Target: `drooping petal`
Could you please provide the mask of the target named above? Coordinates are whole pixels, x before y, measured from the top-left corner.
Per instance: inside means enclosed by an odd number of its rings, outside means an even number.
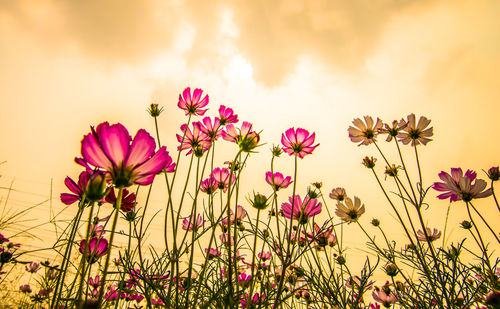
[[[79,196],[74,194],[64,193],[62,193],[60,197],[62,203],[67,204],[65,205],[70,205],[78,201],[79,200]]]
[[[94,166],[105,169],[109,171],[112,170],[113,166],[112,162],[110,160],[106,155],[94,134],[90,133],[84,137],[81,143],[81,153],[85,161],[89,163]]]
[[[139,179],[145,176],[154,175],[161,171],[165,166],[169,156],[166,150],[166,146],[163,146],[149,159],[141,165],[137,166],[134,171],[137,175],[138,179]]]
[[[153,155],[156,145],[154,138],[147,132],[143,129],[140,129],[136,134],[133,140],[129,150],[125,161],[124,166],[136,166],[141,164],[145,162],[149,158]]]
[[[82,193],[79,187],[78,186],[70,177],[66,177],[64,182],[66,186],[67,186],[70,191],[78,195],[79,195]]]

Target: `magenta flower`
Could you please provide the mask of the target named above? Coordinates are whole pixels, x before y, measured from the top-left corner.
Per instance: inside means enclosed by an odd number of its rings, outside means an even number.
[[[25,284],[20,286],[20,291],[24,293],[27,293],[28,294],[32,292],[32,290],[29,284]]]
[[[282,203],[282,211],[284,216],[289,219],[293,218],[301,224],[306,224],[309,218],[316,215],[320,213],[322,209],[322,204],[315,199],[311,199],[308,195],[302,201],[299,195],[295,195],[295,198],[289,197],[289,202]]]
[[[87,248],[85,248],[86,244],[86,240],[84,239],[81,241],[79,251],[83,254],[85,250],[86,249],[87,249],[86,254],[87,258],[90,263],[94,263],[101,257],[105,255],[108,251],[108,242],[105,238],[101,238],[93,237],[89,242],[89,244]]]
[[[226,168],[215,168],[212,172],[210,178],[213,178],[217,183],[218,188],[226,192],[230,184],[229,177],[230,179],[230,170]],[[235,175],[233,173],[231,184],[234,183],[235,179]]]
[[[186,155],[191,154],[194,150],[195,155],[200,156],[210,147],[210,138],[206,134],[202,132],[201,127],[201,122],[193,122],[193,132],[188,128],[186,124],[181,125],[181,130],[184,134],[184,138],[182,135],[176,134],[177,140],[181,145],[177,147],[179,151],[180,150],[189,149]]]
[[[244,289],[245,289],[250,285],[252,278],[252,276],[245,273],[241,273],[238,277],[238,284]]]
[[[282,133],[281,142],[283,145],[283,150],[290,155],[295,155],[302,159],[307,155],[312,153],[319,144],[313,145],[315,138],[315,133],[311,134],[306,130],[301,128],[295,129],[296,128],[287,129],[283,135]]]
[[[206,136],[208,136],[211,142],[215,141],[216,140],[221,136],[222,128],[219,118],[215,117],[213,123],[212,122],[210,117],[206,117],[202,120],[203,124],[199,126],[201,130]]]
[[[165,169],[166,172],[171,172],[176,168],[164,145],[155,153],[156,144],[154,138],[143,129],[138,130],[133,140],[124,126],[119,123],[110,126],[107,121],[98,125],[97,128],[91,127],[92,132],[84,137],[81,143],[81,152],[85,161],[97,168],[103,169],[107,171],[116,187],[127,187],[135,184],[144,185],[148,185],[152,183],[156,174]]]
[[[96,275],[94,278],[90,277],[89,278],[89,285],[96,289],[102,284],[101,279],[99,275]]]
[[[273,187],[274,190],[277,191],[282,188],[284,189],[288,187],[293,181],[291,181],[291,176],[284,177],[283,174],[279,173],[280,172],[271,173],[271,171],[267,171],[269,172],[266,172],[266,182]]]
[[[66,205],[70,205],[76,202],[81,200],[84,194],[85,189],[91,174],[86,171],[82,171],[79,176],[78,183],[75,183],[75,181],[68,177],[66,177],[64,182],[66,186],[73,194],[67,193],[62,193],[60,196],[61,201]]]
[[[262,301],[262,304],[265,300],[265,294],[259,295],[259,293],[255,293],[253,297],[251,299],[248,293],[246,293],[246,295],[240,300],[241,308],[250,308],[257,307]]]
[[[191,97],[191,90],[189,86],[183,91],[182,96],[179,93],[179,98],[178,107],[185,111],[185,115],[200,115],[200,116],[204,115],[207,109],[201,109],[209,103],[209,97],[207,94],[202,100],[201,97],[204,91],[200,89],[195,89]]]
[[[433,189],[437,191],[446,192],[438,195],[438,199],[445,199],[450,198],[450,202],[453,202],[463,200],[467,202],[475,198],[483,198],[492,195],[492,188],[485,190],[487,183],[481,179],[476,179],[476,172],[468,169],[464,175],[461,168],[451,168],[451,175],[443,171],[439,174],[439,178],[444,182],[435,182],[433,185]]]
[[[9,240],[9,239],[4,236],[4,235],[0,233],[0,244],[2,244],[10,241]]]
[[[202,227],[205,221],[202,217],[200,213],[199,215],[198,213],[197,218],[194,214],[189,217],[187,217],[183,219],[183,224],[182,228],[187,231],[193,231],[193,228],[195,231]]]
[[[252,124],[248,122],[244,121],[242,125],[238,132],[232,124],[228,124],[225,129],[225,131],[222,131],[222,138],[225,140],[236,143],[240,148],[243,152],[248,152],[252,151],[256,147],[257,147],[260,140],[259,134],[252,130]]]
[[[233,123],[237,123],[238,121],[238,116],[234,114],[234,113],[233,109],[229,108],[227,108],[223,105],[221,105],[219,109],[220,124],[223,126],[224,126],[227,124]]]
[[[215,192],[218,188],[218,183],[213,177],[209,177],[201,182],[200,187],[200,191],[205,193],[207,194],[211,194]]]
[[[130,195],[128,189],[123,189],[122,196],[121,206],[120,209],[124,212],[130,212],[137,203],[136,201],[136,197],[135,193],[130,193]],[[116,204],[117,198],[115,194],[114,189],[111,189],[107,196],[106,195],[105,201],[113,205],[114,207]]]

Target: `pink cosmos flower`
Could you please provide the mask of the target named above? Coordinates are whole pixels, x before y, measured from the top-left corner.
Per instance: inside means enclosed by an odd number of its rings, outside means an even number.
[[[283,174],[279,173],[280,172],[271,173],[271,171],[267,171],[269,172],[266,172],[266,182],[273,187],[274,190],[277,191],[282,188],[284,189],[288,187],[293,181],[291,181],[291,176],[284,177]]]
[[[312,153],[319,144],[313,145],[315,138],[315,133],[311,134],[306,130],[298,127],[296,131],[295,128],[287,129],[283,135],[282,133],[281,142],[283,145],[283,150],[290,155],[295,155],[302,159],[307,155]]]
[[[445,192],[437,196],[440,199],[445,199],[450,198],[450,202],[453,202],[463,200],[467,202],[475,198],[483,198],[492,195],[492,188],[485,190],[487,183],[481,179],[476,179],[476,172],[468,169],[464,175],[461,168],[451,168],[451,175],[443,171],[439,174],[439,178],[444,182],[435,182],[433,185],[433,190]]]
[[[385,307],[389,308],[393,304],[397,302],[397,297],[393,292],[385,293],[387,292],[383,290],[385,289],[379,289],[377,288],[372,294],[373,299],[378,302],[383,304]]]
[[[210,147],[210,138],[206,134],[202,132],[201,127],[201,122],[193,122],[193,132],[187,126],[187,124],[183,124],[181,127],[181,130],[184,134],[184,138],[182,135],[176,134],[177,140],[181,145],[177,147],[179,151],[180,150],[189,149],[186,155],[190,154],[194,151],[196,155],[200,155]]]
[[[2,244],[10,241],[9,240],[9,239],[4,236],[4,235],[0,233],[0,244]]]
[[[353,120],[354,127],[350,126],[348,129],[349,137],[351,141],[356,143],[361,142],[358,146],[364,145],[368,145],[372,143],[376,140],[376,136],[378,135],[378,131],[382,128],[383,124],[382,120],[378,118],[376,123],[374,124],[373,118],[369,116],[364,116],[365,123],[359,117]]]
[[[89,242],[86,255],[90,263],[94,263],[101,257],[105,255],[108,251],[108,243],[107,239],[103,238],[101,238],[93,237]],[[80,244],[79,252],[83,254],[85,249],[86,244],[86,240],[84,239],[83,239]]]
[[[36,273],[39,269],[40,271],[41,267],[40,264],[35,262],[31,262],[31,263],[25,266],[26,271],[30,273]]]
[[[257,307],[262,301],[262,304],[265,300],[265,294],[259,295],[259,293],[255,293],[253,297],[251,299],[248,293],[246,293],[246,295],[240,300],[241,308],[245,309],[246,308],[250,308]]]
[[[195,229],[195,231],[202,227],[205,221],[202,217],[200,213],[199,215],[198,213],[197,218],[194,214],[189,217],[184,218],[183,221],[183,225],[182,227],[184,230],[191,231],[194,229]]]
[[[205,251],[208,255],[208,259],[211,259],[222,256],[221,255],[221,252],[218,250],[214,248],[210,248],[210,249],[205,248]]]
[[[415,119],[415,115],[413,113],[407,116],[407,120],[405,123],[406,125],[402,131],[403,132],[399,132],[397,136],[399,141],[406,145],[411,142],[411,145],[414,146],[421,144],[426,145],[432,139],[428,138],[433,136],[433,127],[427,128],[431,121],[425,117],[421,116],[417,124]]]
[[[133,140],[128,131],[121,123],[110,125],[107,121],[98,125],[97,128],[91,127],[91,133],[85,136],[81,143],[81,152],[84,160],[89,164],[97,168],[106,170],[117,188],[126,187],[136,184],[143,185],[148,185],[152,183],[156,174],[165,169],[166,172],[172,172],[176,168],[164,145],[155,153],[156,144],[154,138],[143,129],[138,130]]]
[[[230,179],[230,170],[226,168],[215,168],[212,172],[211,176],[210,177],[214,179],[217,183],[218,188],[226,192],[230,184],[229,177]],[[231,184],[235,182],[235,176],[233,172]]]
[[[32,292],[32,290],[29,284],[25,284],[20,286],[20,291],[24,293],[27,293],[28,294]]]
[[[121,206],[120,209],[124,212],[130,212],[137,203],[136,201],[136,197],[135,193],[130,193],[130,195],[128,189],[123,189],[122,196]],[[116,204],[117,199],[114,188],[113,190],[112,188],[106,197],[105,201],[113,205],[114,207]]]
[[[178,107],[185,111],[185,115],[200,115],[200,116],[204,115],[207,109],[203,109],[209,102],[209,96],[207,95],[202,99],[203,90],[199,89],[195,89],[191,97],[191,90],[189,86],[183,91],[182,96],[179,93],[179,98]]]
[[[91,224],[90,229],[90,233],[91,237],[95,237],[100,238],[105,234],[104,226],[100,225],[97,225]]]
[[[218,188],[218,183],[213,177],[209,177],[201,182],[200,187],[200,191],[205,193],[210,194],[214,193]]]
[[[237,123],[238,121],[238,117],[231,108],[227,108],[223,105],[221,105],[219,109],[220,123],[223,127],[224,126],[227,124],[233,123]]]
[[[332,247],[337,243],[337,239],[333,233],[333,227],[331,226],[325,229],[326,228],[320,228],[318,224],[314,223],[314,233],[315,231],[314,239],[317,248],[322,248],[328,245],[332,246]]]
[[[259,251],[258,256],[262,261],[266,261],[269,260],[271,257],[271,252],[269,251],[265,252],[260,252]]]
[[[227,233],[223,233],[219,235],[219,239],[221,240],[222,244],[227,245],[229,244],[229,240],[232,247],[233,245],[234,247],[234,236],[231,236],[231,239]]]
[[[259,134],[252,130],[252,124],[248,122],[244,121],[242,124],[241,129],[239,129],[239,133],[236,129],[232,124],[228,124],[225,129],[225,131],[222,131],[222,138],[225,140],[236,143],[240,148],[243,152],[249,152],[259,145],[260,138]]]
[[[424,231],[419,229],[418,231],[417,229],[417,239],[420,241],[427,241],[431,242],[440,238],[441,234],[441,233],[438,229],[434,228],[431,232],[431,229],[427,227],[426,228],[426,232],[424,233]],[[424,235],[427,234],[427,238],[426,235]]]
[[[206,117],[202,120],[203,124],[200,127],[201,131],[207,136],[209,137],[210,141],[214,141],[218,139],[221,135],[222,130],[222,126],[220,122],[219,118],[215,117],[213,123],[212,122],[210,117]]]
[[[247,216],[247,212],[246,211],[241,205],[237,205],[236,210],[236,215],[234,215],[234,213],[232,209],[230,209],[231,223],[232,224],[234,224],[236,222],[237,225],[241,225],[243,221],[243,219]],[[222,225],[225,226],[227,226],[227,218],[224,218],[222,221]]]
[[[241,273],[238,277],[238,283],[241,287],[245,289],[246,288],[250,285],[252,278],[252,276],[245,273]]]
[[[282,211],[284,216],[289,219],[292,218],[296,220],[301,224],[306,224],[309,218],[316,215],[320,213],[322,209],[322,204],[315,199],[311,199],[308,195],[302,201],[299,195],[295,195],[294,198],[289,197],[289,202],[282,203]]]
[[[152,298],[151,301],[152,305],[156,308],[157,307],[164,307],[165,305],[163,301],[159,298],[155,299],[157,298]]]
[[[75,181],[68,177],[66,177],[64,182],[67,188],[74,194],[66,193],[61,193],[60,198],[62,202],[67,205],[70,205],[76,202],[81,200],[84,194],[84,191],[87,185],[88,181],[90,177],[90,173],[86,171],[82,171],[79,176],[78,183],[75,183]]]
[[[101,279],[99,275],[96,275],[94,278],[90,277],[89,278],[89,285],[91,286],[95,289],[98,289],[96,288],[100,287],[101,283]]]

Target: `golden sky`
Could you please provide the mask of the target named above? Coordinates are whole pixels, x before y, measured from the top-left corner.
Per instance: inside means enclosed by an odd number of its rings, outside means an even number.
[[[435,139],[423,149],[424,180],[430,186],[440,171],[459,166],[479,171],[499,164],[500,144],[498,140],[500,105],[500,2],[493,0],[447,1],[373,0],[263,1],[121,1],[0,0],[0,122],[1,142],[0,161],[8,161],[0,167],[2,186],[8,185],[12,179],[25,192],[47,195],[50,179],[54,181],[54,207],[58,207],[58,193],[64,191],[64,176],[76,177],[81,169],[72,162],[80,151],[80,142],[91,126],[106,121],[123,123],[133,133],[141,127],[153,132],[154,126],[145,109],[152,100],[166,107],[160,119],[160,131],[170,151],[177,147],[174,135],[185,118],[176,105],[178,94],[186,87],[201,88],[210,95],[209,115],[214,116],[220,104],[232,107],[241,119],[252,122],[267,143],[252,160],[248,173],[248,189],[265,190],[264,173],[268,170],[271,144],[279,144],[281,133],[291,126],[300,127],[316,132],[320,148],[300,162],[301,192],[312,181],[324,181],[326,194],[332,187],[342,186],[366,202],[368,222],[372,215],[388,214],[388,208],[369,173],[360,164],[362,156],[375,153],[374,148],[358,147],[349,141],[346,131],[353,118],[365,115],[378,116],[388,122],[413,113],[431,118]],[[284,156],[277,165],[288,175],[292,174],[293,159]],[[13,200],[14,207],[20,207],[32,197],[19,193]],[[430,192],[431,200],[441,212],[449,204],[433,200],[436,193]],[[429,223],[440,224],[442,216]],[[220,158],[220,163],[231,158]]]

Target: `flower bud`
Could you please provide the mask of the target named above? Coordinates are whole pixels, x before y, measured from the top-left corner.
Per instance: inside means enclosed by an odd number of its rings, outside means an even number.
[[[239,144],[240,149],[244,152],[250,152],[255,148],[257,147],[260,140],[260,138],[259,134],[253,131],[251,132],[250,132],[240,140],[238,144]]]
[[[336,259],[337,263],[340,265],[344,265],[346,263],[346,259],[341,255],[339,255]]]
[[[472,223],[469,221],[465,220],[460,223],[460,224],[462,228],[467,230],[472,228]]]
[[[496,181],[500,179],[500,173],[499,166],[495,166],[497,167],[491,167],[488,171],[488,176],[492,181]]]
[[[375,166],[376,158],[372,157],[365,156],[367,157],[363,158],[363,165],[367,167],[368,168],[373,169]]]
[[[372,225],[376,227],[378,227],[380,224],[380,220],[376,218],[373,218],[371,222]]]
[[[391,264],[386,265],[384,269],[387,275],[390,275],[388,276],[392,277],[396,276],[399,271],[397,266],[396,265],[391,263]]]
[[[282,150],[280,146],[273,146],[272,151],[271,149],[273,157],[278,157],[282,154]]]
[[[250,204],[255,208],[259,210],[262,210],[268,207],[268,201],[267,197],[259,193],[255,194],[254,192],[254,195],[253,200],[250,200]]]
[[[159,104],[152,103],[148,109],[147,110],[152,117],[155,118],[159,116],[163,110],[164,109],[163,107],[159,108],[158,105]]]
[[[98,172],[94,172],[90,177],[90,178],[85,189],[85,193],[86,199],[93,202],[101,200],[108,194],[107,185],[104,174]]]

